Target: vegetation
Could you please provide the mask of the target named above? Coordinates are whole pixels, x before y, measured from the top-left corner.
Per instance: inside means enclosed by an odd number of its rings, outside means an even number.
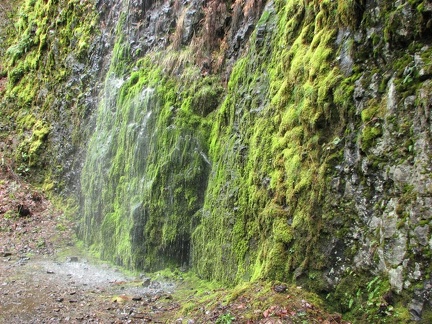
[[[12,45],[8,48],[1,63],[7,73],[8,83],[1,100],[1,122],[8,127],[8,133],[1,135],[4,141],[18,143],[7,148],[5,155],[16,170],[23,176],[31,176],[35,182],[43,183],[50,173],[64,174],[62,163],[65,157],[57,152],[58,148],[50,139],[50,133],[55,129],[54,136],[58,136],[59,123],[64,122],[67,126],[71,121],[76,128],[74,132],[82,132],[78,128],[81,124],[78,119],[82,117],[82,109],[80,99],[84,97],[83,93],[84,89],[77,86],[78,81],[71,65],[64,62],[69,61],[79,62],[86,58],[90,43],[96,31],[97,18],[90,3],[77,1],[50,1],[28,0],[23,3],[16,15],[14,29],[9,31],[8,40]],[[55,178],[57,190],[62,187],[60,178]],[[54,161],[54,168],[47,167]],[[72,128],[64,126],[71,132]]]
[[[3,140],[16,143],[8,147],[7,160],[20,175],[32,175],[47,190],[62,189],[66,165],[80,172],[80,217],[77,231],[88,247],[102,258],[135,269],[189,268],[202,278],[233,286],[246,282],[277,280],[315,291],[347,316],[377,323],[393,317],[407,321],[406,305],[426,288],[425,274],[430,272],[430,214],[427,209],[432,187],[430,182],[429,119],[431,82],[430,11],[427,1],[382,2],[366,11],[366,1],[278,0],[270,4],[254,0],[226,2],[212,0],[196,10],[177,1],[167,5],[174,14],[168,29],[154,27],[154,47],[146,48],[148,39],[136,45],[134,35],[146,30],[126,2],[115,20],[108,67],[98,76],[87,57],[101,49],[95,40],[104,23],[105,11],[85,1],[49,1],[27,0],[20,10],[1,73],[9,81],[2,95],[1,120],[13,132],[2,135]],[[235,321],[228,311],[216,319],[220,324]],[[100,91],[93,91],[90,84],[100,76],[104,80]],[[68,142],[71,148],[56,156],[56,148]],[[86,144],[86,153],[82,168],[79,162]],[[58,131],[61,126],[70,125],[65,133]],[[97,104],[89,105],[97,93]],[[193,21],[191,11],[200,19]],[[387,298],[391,292],[399,297]]]

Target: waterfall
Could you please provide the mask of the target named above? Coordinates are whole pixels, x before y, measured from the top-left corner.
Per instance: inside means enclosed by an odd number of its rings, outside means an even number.
[[[186,115],[184,103],[175,97],[177,84],[171,83],[166,84],[158,70],[150,64],[144,65],[127,76],[119,76],[116,66],[112,66],[107,76],[104,89],[101,96],[94,131],[87,148],[87,154],[82,173],[81,211],[82,217],[79,233],[86,243],[102,258],[133,268],[155,269],[171,264],[183,265],[189,263],[189,249],[191,233],[197,220],[196,212],[202,207],[210,162],[206,156],[205,132],[197,132],[196,119]],[[113,65],[118,64],[119,60],[114,58]]]

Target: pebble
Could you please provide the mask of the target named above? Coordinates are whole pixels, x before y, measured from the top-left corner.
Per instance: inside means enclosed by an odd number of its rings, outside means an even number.
[[[276,285],[273,287],[274,291],[278,293],[282,293],[286,291],[287,289],[287,285],[283,284],[279,285]]]
[[[142,286],[145,287],[149,287],[151,283],[151,279],[149,278],[145,278],[143,281]]]
[[[68,258],[67,261],[70,262],[78,262],[78,257],[74,256],[72,256]]]

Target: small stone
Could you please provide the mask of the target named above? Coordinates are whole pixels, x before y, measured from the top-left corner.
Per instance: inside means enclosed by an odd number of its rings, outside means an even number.
[[[273,287],[274,291],[278,293],[282,293],[286,292],[287,288],[287,285],[283,284],[279,285],[276,285]]]
[[[394,288],[397,293],[400,293],[402,291],[403,285],[403,267],[401,266],[399,266],[395,269],[393,269],[389,270],[389,277],[390,285]]]
[[[17,206],[17,210],[20,217],[26,217],[31,215],[30,209],[26,206],[22,204],[20,204]]]
[[[415,269],[413,273],[413,277],[416,281],[417,280],[421,277],[422,274],[420,270],[420,266],[419,263],[415,263]]]
[[[136,301],[141,301],[142,299],[142,297],[136,296],[131,298],[133,299],[131,300]]]
[[[64,298],[60,297],[61,298],[57,298],[56,301],[59,302],[63,302],[64,300]]]
[[[417,300],[413,299],[409,305],[409,310],[411,314],[412,318],[412,320],[417,321],[421,320],[421,318],[423,307],[424,306],[422,301]]]
[[[78,257],[74,256],[70,257],[66,260],[69,262],[78,262]]]
[[[154,289],[158,289],[162,286],[161,285],[159,282],[155,281],[151,283],[150,288]]]
[[[49,274],[54,274],[54,271],[49,270],[48,269],[46,273]]]
[[[151,283],[151,279],[149,278],[145,278],[143,281],[143,282],[142,286],[147,288],[148,287],[149,287]]]
[[[425,247],[428,243],[429,230],[429,226],[427,225],[424,226],[418,226],[414,229],[414,233],[415,237],[419,243],[420,244]]]

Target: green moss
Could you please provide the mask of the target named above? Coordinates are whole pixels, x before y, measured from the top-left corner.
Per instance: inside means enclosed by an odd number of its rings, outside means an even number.
[[[363,128],[362,133],[361,141],[362,149],[365,151],[376,144],[376,140],[382,135],[382,131],[381,127],[380,127],[367,126]]]
[[[193,86],[191,90],[191,99],[190,106],[193,112],[199,115],[203,116],[207,116],[211,112],[216,109],[220,102],[223,94],[223,89],[218,80],[214,78],[212,79],[207,78],[202,80]]]
[[[361,114],[361,118],[364,123],[368,123],[374,120],[375,119],[382,118],[383,109],[384,105],[381,105],[369,104],[367,108],[362,110]]]
[[[304,7],[296,2],[289,2],[277,16],[266,16],[269,24],[280,23],[275,33],[266,35],[268,41],[285,50],[275,51],[271,58],[252,52],[236,64],[228,84],[228,95],[217,114],[210,140],[213,165],[202,215],[202,225],[198,227],[193,236],[194,265],[201,276],[229,282],[236,272],[236,280],[242,280],[248,272],[252,278],[292,278],[292,270],[299,267],[316,266],[317,261],[309,262],[305,255],[316,250],[315,240],[320,230],[320,219],[316,217],[325,183],[326,163],[322,161],[321,148],[327,137],[335,138],[343,125],[342,115],[334,110],[333,101],[334,93],[341,93],[349,87],[353,89],[352,84],[344,83],[340,71],[329,64],[333,59],[334,31],[327,27],[330,22],[331,2],[315,17],[308,14],[301,24],[294,18],[304,13]],[[331,136],[321,131],[334,123],[338,124],[336,133]],[[254,100],[247,97],[244,93],[268,94]],[[217,242],[226,242],[232,249],[226,249]],[[223,260],[221,265],[213,260]]]
[[[158,269],[169,266],[181,266],[189,261],[189,247],[192,231],[197,223],[197,213],[203,202],[209,163],[207,156],[207,143],[210,120],[203,118],[218,106],[221,87],[217,78],[193,79],[186,75],[175,77],[163,73],[161,68],[155,64],[154,57],[148,56],[137,62],[136,66],[129,64],[128,51],[120,34],[116,43],[104,94],[104,99],[99,106],[97,127],[89,143],[87,159],[82,174],[84,204],[82,212],[84,221],[80,229],[80,236],[96,250],[100,252],[101,257],[129,267],[141,269]],[[104,168],[107,175],[104,179],[97,176]],[[112,82],[119,82],[120,86],[113,92]],[[117,78],[131,74],[124,83]],[[118,130],[115,136],[110,135],[114,127]],[[100,150],[101,142],[104,148]],[[94,188],[101,189],[95,192]]]
[[[63,99],[72,105],[81,89],[76,86],[61,87],[72,67],[66,64],[66,57],[73,58],[81,55],[87,57],[88,48],[79,45],[80,40],[90,41],[96,33],[94,29],[96,16],[92,6],[86,2],[74,2],[33,0],[23,2],[16,19],[14,39],[0,63],[8,74],[8,82],[6,90],[2,99],[0,108],[3,115],[16,121],[10,132],[19,140],[18,151],[9,153],[20,170],[28,170],[27,175],[34,175],[34,180],[44,182],[43,175],[36,176],[36,170],[42,166],[53,165],[53,170],[46,170],[48,174],[54,174],[58,171],[51,161],[60,155],[50,149],[48,140],[52,123],[68,123],[72,120],[79,123],[76,118],[71,118],[75,113],[74,109],[67,109],[63,106]],[[59,121],[59,110],[64,112],[60,118],[64,121]],[[72,46],[60,46],[65,43]],[[77,28],[78,21],[82,26]]]
[[[41,152],[40,153],[40,149],[44,143],[50,131],[50,127],[40,122],[35,124],[32,137],[31,136],[30,144],[28,152],[29,158],[29,166],[33,166],[38,160],[38,156]]]
[[[361,322],[365,322],[384,323],[388,321],[399,321],[401,314],[394,312],[393,307],[384,301],[384,296],[390,292],[390,286],[388,281],[378,276],[373,277],[372,279],[365,274],[356,274],[348,269],[335,292],[326,297],[331,300],[335,298],[343,303],[333,304],[335,310],[346,314],[346,318]]]

